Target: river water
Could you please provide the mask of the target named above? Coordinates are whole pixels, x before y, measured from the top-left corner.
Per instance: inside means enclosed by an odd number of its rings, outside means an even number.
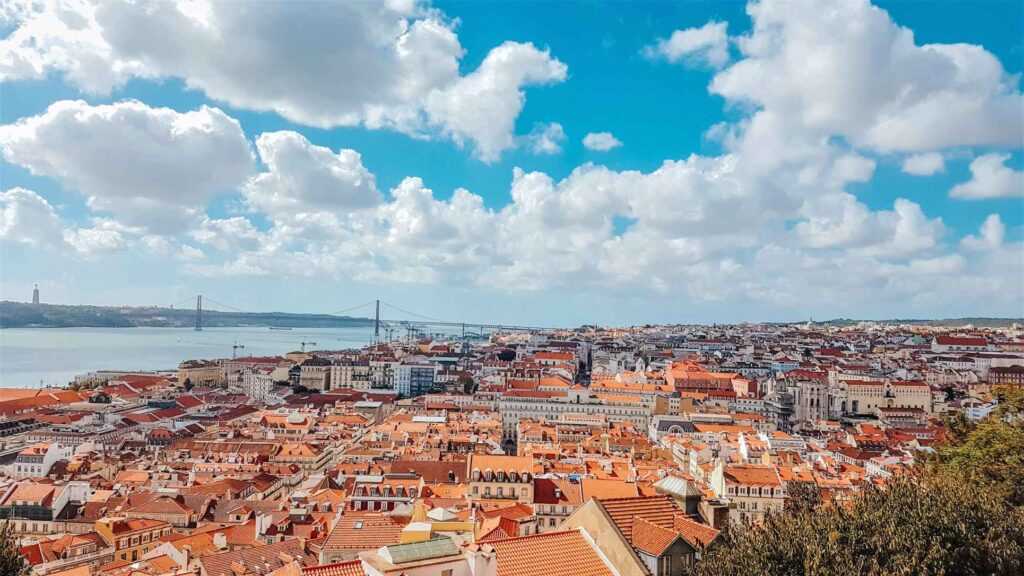
[[[198,332],[188,328],[28,328],[0,329],[0,387],[31,387],[64,385],[77,375],[98,370],[173,370],[183,360],[205,358],[230,358],[235,342],[246,347],[237,351],[238,355],[278,355],[301,348],[301,342],[316,342],[306,347],[324,350],[360,348],[373,342],[373,326],[337,328],[296,328],[292,330],[271,330],[265,327],[208,328]]]

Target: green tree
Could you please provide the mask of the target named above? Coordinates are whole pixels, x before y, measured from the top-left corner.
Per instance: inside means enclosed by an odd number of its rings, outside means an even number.
[[[964,420],[955,420],[950,424],[951,440],[938,448],[936,456],[928,464],[935,473],[958,475],[998,493],[1014,506],[1024,506],[1024,391],[1010,389],[999,392],[1000,403],[994,413],[975,425]]]
[[[17,539],[13,531],[13,525],[9,522],[3,522],[0,526],[0,575],[7,576],[29,576],[31,568],[19,551]]]
[[[997,494],[983,490],[961,478],[942,475],[915,476],[909,475],[891,480],[885,487],[869,486],[847,506],[839,505],[821,506],[768,515],[762,524],[731,529],[697,567],[697,574],[710,576],[799,575],[829,576],[836,575],[1018,575],[1024,572],[1024,510],[1011,507]]]
[[[1024,575],[1024,393],[1008,391],[991,416],[976,424],[961,419],[951,422],[948,441],[937,449],[936,454],[910,473],[892,479],[883,486],[868,485],[848,503],[822,505],[814,488],[794,484],[786,511],[768,515],[762,524],[730,527],[694,571],[701,576],[781,575],[808,576]]]

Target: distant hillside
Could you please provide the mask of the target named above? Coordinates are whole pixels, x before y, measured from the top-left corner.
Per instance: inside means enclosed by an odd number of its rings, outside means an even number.
[[[185,327],[195,326],[195,310],[155,307],[116,307],[104,306],[33,304],[9,301],[0,301],[0,328],[35,327]],[[270,326],[301,328],[328,328],[373,325],[373,319],[321,314],[265,313],[244,313],[203,310],[203,325],[208,327]]]
[[[863,320],[842,318],[823,321],[815,323],[838,326],[845,326],[854,325],[863,321],[894,325],[915,325],[939,327],[958,327],[969,325],[981,328],[995,328],[1008,327],[1016,323],[1024,325],[1024,319],[1020,318],[969,317],[962,318],[936,319],[899,319],[877,320]]]

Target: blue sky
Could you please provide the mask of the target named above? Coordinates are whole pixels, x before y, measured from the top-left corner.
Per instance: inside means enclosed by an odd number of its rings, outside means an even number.
[[[15,15],[4,28],[10,36],[3,48],[33,65],[19,68],[0,53],[0,124],[39,119],[30,131],[0,135],[2,190],[23,189],[33,196],[6,194],[0,239],[0,298],[22,300],[36,281],[53,303],[158,304],[181,302],[198,292],[246,310],[332,311],[380,296],[407,308],[449,319],[514,321],[549,324],[770,320],[836,317],[1022,315],[1024,282],[1020,75],[1024,61],[1024,9],[1018,1],[876,2],[882,13],[853,0],[822,3],[853,23],[873,18],[869,33],[818,47],[797,33],[801,26],[827,26],[793,5],[771,6],[753,17],[743,2],[437,2],[394,14],[341,14],[342,19],[441,23],[461,46],[457,78],[428,79],[455,104],[443,117],[422,93],[401,103],[420,119],[400,126],[310,120],[323,109],[285,110],[230,91],[229,81],[260,97],[266,78],[286,72],[298,93],[322,91],[346,101],[349,79],[388,89],[384,63],[322,64],[323,52],[309,51],[288,71],[272,60],[240,73],[230,61],[213,73],[195,61],[166,55],[172,43],[104,28],[101,69],[128,69],[115,80],[84,70],[95,56],[93,39],[65,46],[70,59],[25,52],[64,41],[43,14]],[[69,127],[46,115],[49,106],[64,100],[85,100],[84,111],[137,99],[142,118],[163,107],[183,114],[211,105],[238,122],[254,158],[196,197],[174,199],[174,183],[143,184],[104,197],[132,167],[133,135],[113,117],[84,132],[101,140],[106,153],[93,155],[97,141],[71,142]],[[927,70],[934,44],[975,45],[1002,67],[989,86],[949,106],[950,118],[927,114],[896,130],[881,120],[888,114],[910,118],[912,107],[895,96],[862,106],[828,90],[861,90],[872,82],[900,84],[929,107],[963,88]],[[509,41],[543,80],[514,82],[480,97],[448,89],[485,68],[490,53]],[[778,55],[746,49],[755,17],[775,25],[763,34],[835,71],[860,65],[861,83],[823,87]],[[677,58],[657,51],[658,41],[711,23],[727,23],[727,63],[707,60],[707,45],[688,45]],[[310,180],[315,147],[359,152],[360,171],[376,182]],[[282,131],[300,134],[303,166],[272,168],[256,144],[262,134]],[[483,158],[488,122],[474,119],[471,108],[491,97],[511,122],[513,143]],[[438,211],[452,206],[455,190],[463,188],[480,199],[482,213],[433,213],[421,203],[401,204],[392,191],[406,183],[411,190],[430,189]],[[537,153],[529,136],[556,122],[564,134],[555,153]],[[909,156],[940,156],[943,168],[932,175],[911,175],[901,168]],[[591,132],[611,132],[622,145],[607,151],[587,150],[581,139]],[[756,140],[748,126],[765,118],[783,118],[769,140]],[[800,92],[838,105],[809,120]],[[513,188],[543,195],[544,205],[534,212],[514,201]],[[913,31],[913,45],[887,50],[887,35],[900,27]],[[199,226],[202,221],[246,223],[245,246],[214,223]],[[762,96],[746,65],[756,60],[771,73]],[[159,15],[108,11],[92,18],[141,18],[159,29]],[[179,172],[218,172],[226,165],[210,153],[211,166],[182,165]],[[975,198],[954,197],[953,187],[976,179]],[[972,162],[988,157],[992,179],[972,174]],[[515,169],[549,178],[548,188],[514,176]],[[258,174],[272,174],[275,184],[255,190],[248,182]],[[843,156],[859,157],[857,176],[841,172]],[[510,65],[490,78],[498,85],[520,73]],[[717,190],[724,169],[741,193]],[[271,51],[296,31],[281,30],[279,38],[262,39]],[[326,201],[306,199],[310,186],[325,186]],[[507,110],[509,91],[523,97],[521,110]],[[154,215],[176,211],[188,219],[158,222]],[[130,213],[122,205],[129,194],[145,207]],[[732,130],[732,139],[714,138],[715,124]],[[340,200],[373,195],[372,207]],[[608,168],[578,182],[571,174]],[[846,117],[878,123],[873,132]],[[217,14],[214,25],[228,26],[228,15]],[[604,203],[588,197],[608,188]],[[786,142],[784,152],[760,142]],[[694,165],[662,167],[694,157]],[[370,95],[356,105],[379,105]]]

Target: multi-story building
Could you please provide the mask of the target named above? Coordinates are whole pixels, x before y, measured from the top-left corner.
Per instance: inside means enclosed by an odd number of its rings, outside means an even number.
[[[70,457],[70,449],[62,448],[55,442],[34,444],[20,451],[11,466],[13,477],[17,479],[46,477],[54,463],[61,459]]]
[[[109,545],[113,546],[115,560],[134,562],[140,559],[146,554],[161,544],[161,537],[169,535],[173,527],[165,521],[139,518],[135,519],[130,519],[122,517],[105,517],[96,521],[95,530]]]
[[[224,371],[222,365],[218,361],[195,360],[188,360],[179,365],[177,373],[177,379],[180,384],[184,384],[187,380],[191,385],[198,386],[207,386],[220,384],[225,381]]]
[[[785,491],[776,467],[772,465],[738,464],[723,464],[719,458],[711,476],[711,487],[717,497],[730,500],[730,519],[742,522],[753,521],[760,522],[768,511],[781,511],[785,503]]]
[[[393,511],[397,508],[407,507],[411,508],[414,500],[420,496],[423,485],[423,480],[419,475],[412,473],[391,473],[382,475],[360,475],[355,477],[348,495],[348,509],[358,511]]]
[[[527,503],[533,503],[533,457],[472,454],[467,461],[467,476],[469,480],[469,499],[474,502],[482,500],[511,500]]]
[[[264,403],[269,403],[273,396],[274,385],[273,372],[273,368],[245,368],[242,373],[242,386],[245,394],[255,402]]]
[[[369,390],[371,386],[371,376],[370,364],[368,360],[356,359],[346,359],[332,363],[330,370],[332,386],[337,389],[352,389],[364,391]]]
[[[92,493],[88,482],[76,481],[61,485],[35,483],[31,481],[25,481],[11,486],[0,499],[0,519],[9,520],[15,532],[21,534],[49,534],[65,530],[57,520],[69,503],[80,504],[86,501]]]
[[[399,362],[391,360],[372,360],[369,362],[370,374],[370,390],[386,390],[391,391],[395,390],[395,369]]]
[[[554,530],[583,503],[582,496],[581,483],[570,479],[552,478],[534,478],[534,499],[533,504],[537,518],[537,526],[538,532],[545,532]]]
[[[989,382],[993,385],[1004,385],[1020,387],[1024,386],[1024,365],[1015,365],[1006,367],[994,367],[989,370]]]
[[[398,394],[405,397],[412,397],[424,395],[432,390],[435,384],[435,376],[437,372],[437,366],[429,363],[402,363],[395,366],[394,373],[395,388]]]
[[[644,402],[641,397],[618,395],[594,395],[587,389],[580,388],[571,390],[565,394],[554,392],[524,391],[516,393],[506,393],[499,399],[498,406],[502,419],[503,433],[506,438],[515,438],[518,421],[523,418],[552,422],[559,420],[562,414],[572,413],[590,415],[603,415],[610,422],[630,422],[640,429],[646,429],[654,412],[655,403]]]
[[[300,366],[299,385],[309,390],[328,391],[331,387],[331,362],[325,358],[313,357],[302,362]]]
[[[989,350],[989,343],[984,337],[973,337],[955,336],[939,335],[934,338],[931,345],[931,350],[936,353],[959,352],[979,352]]]

